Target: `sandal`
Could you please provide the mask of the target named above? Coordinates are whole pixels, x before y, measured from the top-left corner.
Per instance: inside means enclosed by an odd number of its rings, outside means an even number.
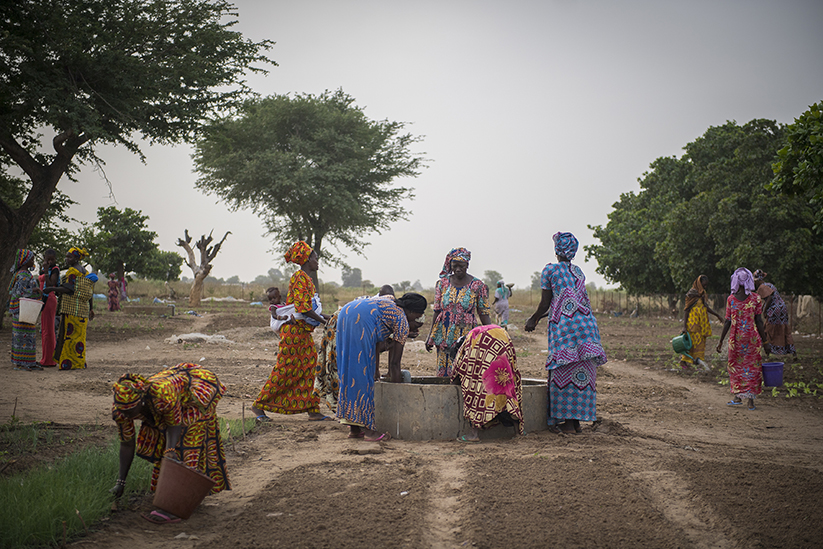
[[[564,435],[565,433],[556,425],[552,425],[548,427],[548,431],[552,433],[560,435]]]
[[[373,438],[364,437],[364,440],[368,442],[385,442],[391,439],[391,436],[387,433],[382,433],[378,436],[379,437]]]
[[[728,406],[736,406],[741,405],[744,403],[741,401],[737,401],[733,400],[727,403]]]
[[[170,524],[177,523],[181,521],[181,519],[169,513],[166,513],[156,510],[150,513],[146,514],[141,514],[142,517],[148,521],[154,524]]]
[[[259,416],[257,416],[254,420],[258,423],[263,423],[270,422],[271,420],[272,419],[264,414]]]
[[[354,434],[356,433],[350,433],[348,436],[348,438],[353,439],[357,439],[364,438],[365,436],[365,432],[361,431],[361,432]]]

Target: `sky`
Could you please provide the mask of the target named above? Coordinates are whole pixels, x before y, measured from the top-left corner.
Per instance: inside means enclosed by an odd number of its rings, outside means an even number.
[[[597,243],[588,226],[607,224],[609,212],[622,193],[639,191],[638,180],[658,156],[682,156],[682,148],[712,126],[763,118],[789,123],[822,98],[823,1],[670,1],[598,0],[472,1],[234,0],[240,17],[235,28],[253,41],[268,39],[276,43],[267,55],[279,64],[266,76],[250,75],[247,82],[261,96],[344,89],[371,119],[407,122],[407,131],[425,138],[412,149],[430,161],[419,177],[396,180],[397,185],[414,187],[415,199],[404,204],[412,213],[380,234],[368,234],[365,258],[343,248],[348,263],[377,286],[406,280],[433,287],[449,249],[462,246],[473,252],[469,273],[482,278],[486,270],[498,271],[518,288],[528,288],[532,274],[554,259],[551,235],[561,230],[574,233],[582,245],[575,260],[592,283],[607,285],[593,261],[584,262],[583,246]],[[237,274],[243,282],[284,266],[259,218],[248,211],[231,212],[216,198],[196,190],[190,146],[152,147],[145,144],[146,164],[123,148],[100,148],[114,197],[98,171],[83,169],[77,183],[63,179],[58,186],[79,203],[68,212],[76,218],[93,223],[100,205],[141,210],[161,249],[184,252],[175,244],[187,228],[195,239],[213,230],[216,240],[231,231],[213,265],[212,275],[224,279]],[[320,280],[341,283],[340,271],[321,265]],[[193,276],[185,264],[182,276]]]

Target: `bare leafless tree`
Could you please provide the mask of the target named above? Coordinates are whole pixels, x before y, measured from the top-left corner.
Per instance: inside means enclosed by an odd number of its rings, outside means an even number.
[[[189,306],[200,306],[204,282],[213,267],[211,263],[218,253],[222,245],[226,238],[231,232],[227,231],[221,241],[213,246],[210,246],[213,240],[213,229],[208,236],[202,235],[200,239],[195,245],[200,252],[200,259],[199,263],[196,261],[194,251],[191,245],[192,239],[186,228],[184,239],[178,239],[177,245],[183,247],[187,253],[186,258],[186,263],[193,273],[194,277],[189,299]]]

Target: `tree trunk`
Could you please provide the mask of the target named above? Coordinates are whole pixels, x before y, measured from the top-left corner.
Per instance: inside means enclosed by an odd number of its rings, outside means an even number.
[[[213,240],[212,233],[207,238],[204,234],[196,244],[200,252],[200,262],[196,263],[194,251],[191,245],[192,239],[187,230],[184,231],[185,239],[178,239],[177,245],[185,249],[187,254],[186,263],[192,271],[194,276],[194,280],[189,298],[189,304],[194,307],[200,305],[203,293],[204,282],[212,268],[211,261],[215,258],[226,238],[231,233],[227,232],[221,241],[211,248],[209,245]]]
[[[193,307],[200,306],[204,288],[204,283],[211,269],[211,265],[209,268],[204,270],[200,270],[194,274],[194,281],[191,288],[189,299],[189,305]]]

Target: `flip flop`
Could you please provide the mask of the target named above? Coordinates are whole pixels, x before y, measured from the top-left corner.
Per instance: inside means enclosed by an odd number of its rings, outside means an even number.
[[[350,433],[348,436],[348,438],[353,439],[358,439],[363,438],[365,437],[365,433],[361,431],[360,433],[354,434]]]
[[[748,407],[748,410],[753,411],[757,409],[756,406],[751,406],[753,407]]]
[[[142,517],[148,521],[154,524],[168,524],[177,523],[182,520],[178,517],[155,510],[148,514],[141,514]]]
[[[320,421],[334,421],[334,417],[326,416],[325,415],[319,418],[310,418],[307,420],[311,422]]]
[[[387,433],[382,433],[379,437],[375,438],[370,438],[364,437],[364,440],[368,442],[374,442],[387,441],[391,439],[391,436]]]
[[[255,418],[255,422],[261,423],[270,422],[271,418],[265,415],[260,415]]]
[[[461,436],[457,438],[457,441],[467,443],[478,443],[481,441],[478,439],[467,439],[465,435],[461,435]]]
[[[728,406],[736,406],[741,405],[744,403],[741,401],[735,401],[733,400],[727,403]]]

